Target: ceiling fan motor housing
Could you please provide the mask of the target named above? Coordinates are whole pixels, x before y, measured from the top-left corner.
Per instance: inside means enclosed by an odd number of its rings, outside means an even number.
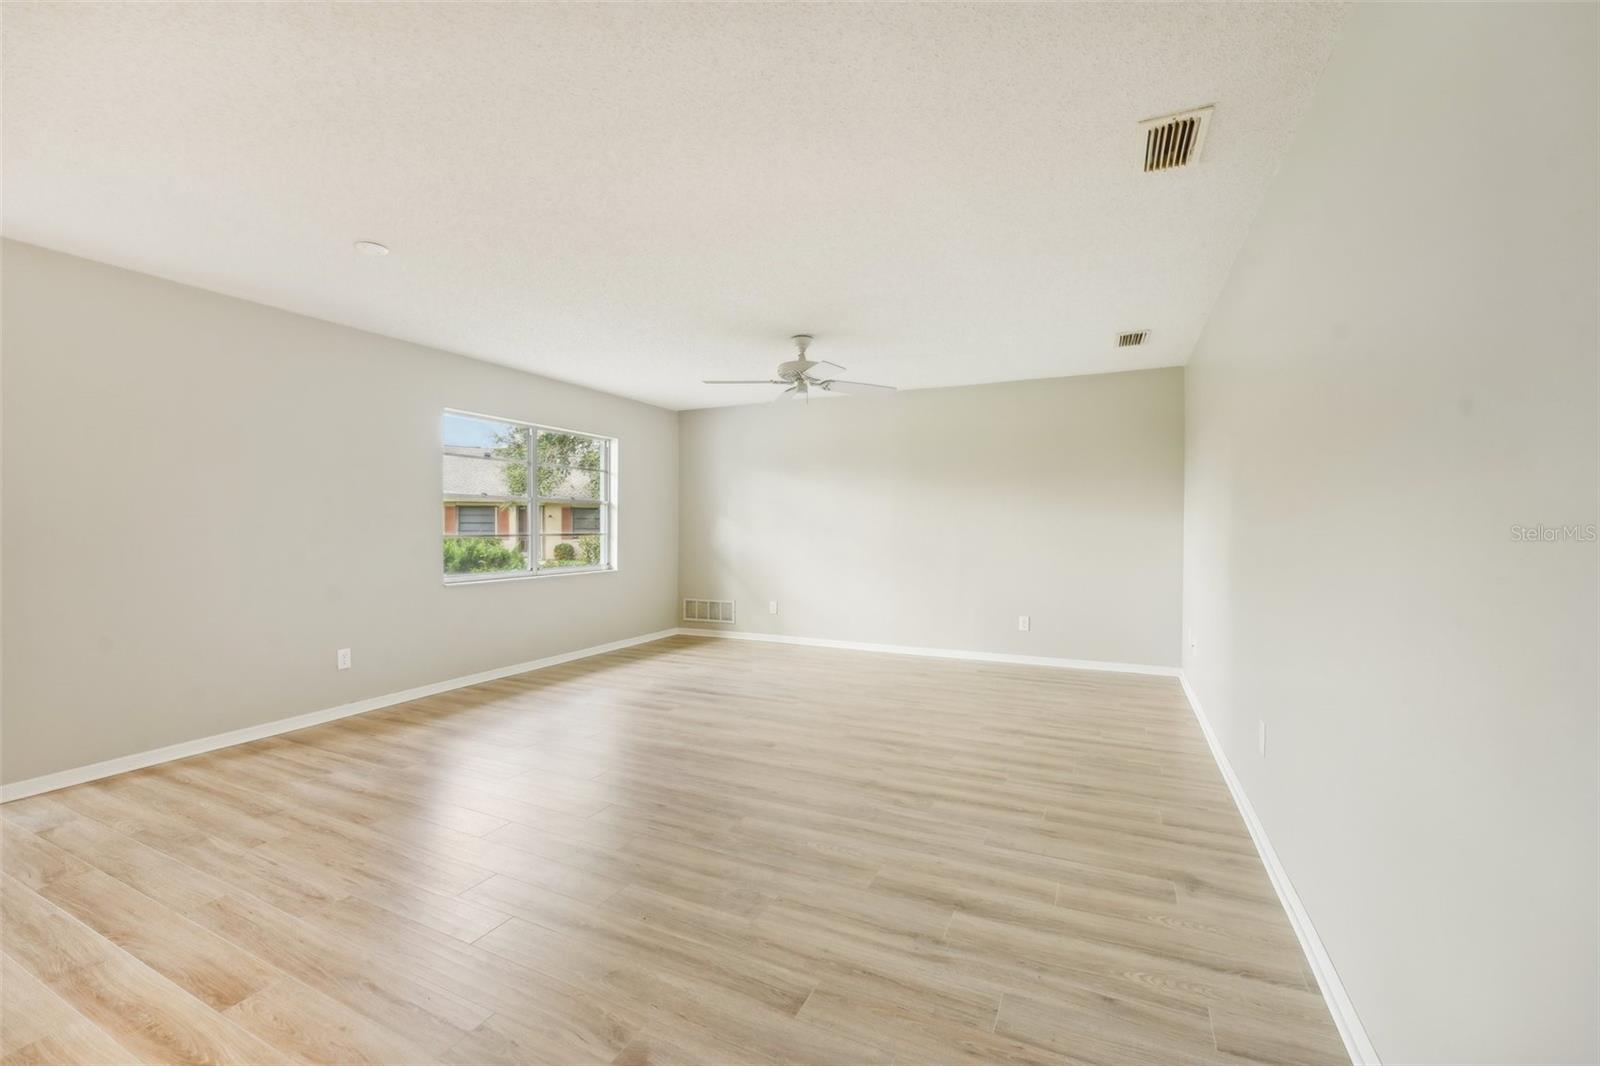
[[[798,334],[790,337],[797,350],[797,358],[780,364],[777,375],[784,381],[796,381],[802,378],[809,369],[818,364],[808,359],[806,354],[813,337],[807,334]]]

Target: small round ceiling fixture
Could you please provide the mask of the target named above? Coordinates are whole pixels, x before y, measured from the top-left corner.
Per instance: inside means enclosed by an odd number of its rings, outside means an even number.
[[[357,240],[352,247],[359,253],[370,256],[385,256],[389,254],[389,248],[380,243],[366,240]]]

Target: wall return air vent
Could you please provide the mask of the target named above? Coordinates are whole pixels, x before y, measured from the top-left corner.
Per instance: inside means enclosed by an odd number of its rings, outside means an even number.
[[[1123,348],[1142,345],[1148,336],[1148,330],[1121,333],[1118,337],[1117,346]]]
[[[735,622],[735,601],[726,601],[685,598],[683,602],[682,620],[687,621],[724,623],[731,624]]]
[[[1143,168],[1146,173],[1169,170],[1188,166],[1198,159],[1210,123],[1213,107],[1207,106],[1175,114],[1146,120],[1138,124],[1144,136],[1144,161]]]

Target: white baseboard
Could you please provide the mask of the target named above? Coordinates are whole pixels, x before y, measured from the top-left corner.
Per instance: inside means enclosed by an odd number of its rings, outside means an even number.
[[[669,629],[502,667],[282,719],[20,781],[0,786],[0,803],[7,802],[167,762],[281,734],[456,689],[540,669],[665,638],[679,631]]]
[[[1176,667],[963,650],[871,643],[762,633],[740,630],[681,627],[676,630],[678,634],[820,647],[891,654],[1084,670],[1179,677],[1180,670]]]
[[[1206,716],[1201,703],[1184,673],[1178,674],[1185,694],[1230,792],[1258,851],[1274,888],[1288,916],[1352,1062],[1358,1066],[1381,1066],[1379,1057],[1365,1030],[1309,915],[1294,888]]]

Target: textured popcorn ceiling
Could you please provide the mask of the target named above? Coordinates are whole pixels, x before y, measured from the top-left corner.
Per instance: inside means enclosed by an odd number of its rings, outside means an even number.
[[[3,12],[4,231],[8,236],[676,408],[764,400],[769,390],[700,386],[700,377],[765,377],[789,352],[789,333],[816,333],[814,355],[847,364],[852,378],[924,387],[1179,364],[1186,361],[1337,33],[1337,9],[1302,5],[313,5],[7,4]],[[1186,172],[1144,175],[1137,120],[1209,102],[1218,107],[1200,164]],[[1117,332],[1150,328],[1145,347],[1118,351]],[[390,245],[386,259],[354,254],[359,237]]]

